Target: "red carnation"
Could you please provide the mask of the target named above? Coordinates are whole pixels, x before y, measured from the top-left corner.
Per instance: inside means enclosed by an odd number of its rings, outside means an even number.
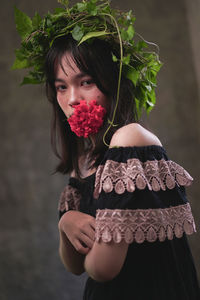
[[[85,100],[80,100],[80,104],[72,106],[75,108],[75,109],[73,114],[68,118],[68,122],[70,126],[72,131],[78,136],[80,137],[82,136],[86,138],[90,135],[93,134],[97,133],[99,129],[102,125],[103,123],[103,119],[106,113],[106,110],[101,105],[97,105],[97,104],[96,100],[94,100],[90,101],[88,105]]]

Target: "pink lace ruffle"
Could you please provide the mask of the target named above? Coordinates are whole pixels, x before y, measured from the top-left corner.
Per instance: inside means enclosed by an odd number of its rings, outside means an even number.
[[[101,239],[105,244],[113,240],[116,244],[124,240],[129,244],[133,242],[142,243],[145,241],[152,242],[156,241],[157,239],[162,242],[166,239],[172,240],[175,235],[178,238],[182,237],[183,233],[190,234],[196,232],[195,225],[191,210],[190,204],[179,205],[179,206],[161,209],[148,209],[126,210],[121,210],[117,209],[113,210],[107,209],[101,210],[97,210],[96,219],[96,240],[98,243]]]
[[[118,162],[111,160],[106,161],[105,165],[100,165],[97,170],[96,175],[94,195],[95,198],[98,198],[98,196],[102,190],[108,193],[114,190],[118,194],[122,194],[126,191],[133,192],[137,186],[137,188],[142,190],[148,187],[149,190],[158,191],[160,190],[173,189],[177,183],[177,185],[186,186],[190,185],[193,179],[186,170],[185,170],[179,165],[172,161],[166,161],[163,159],[159,160],[147,161],[143,163],[139,160],[134,158],[132,159],[128,159],[126,163]]]
[[[59,201],[58,208],[58,210],[62,211],[67,210],[65,211],[72,210],[79,210],[81,196],[77,189],[69,185],[67,185],[61,194]]]

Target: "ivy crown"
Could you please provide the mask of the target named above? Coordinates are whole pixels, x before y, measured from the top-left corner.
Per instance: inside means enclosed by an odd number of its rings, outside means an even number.
[[[132,11],[126,12],[122,12],[116,9],[112,9],[108,1],[100,0],[84,0],[69,7],[69,0],[57,0],[62,6],[55,9],[53,13],[48,12],[43,18],[36,12],[32,19],[17,8],[14,8],[16,28],[21,38],[21,44],[20,48],[15,50],[16,59],[11,69],[30,69],[29,73],[23,80],[21,85],[28,84],[39,84],[45,82],[44,64],[46,55],[56,38],[69,34],[76,40],[79,45],[95,38],[107,40],[111,43],[115,41],[119,44],[120,52],[120,57],[113,56],[113,61],[119,64],[119,72],[118,95],[120,90],[121,73],[123,72],[128,79],[132,81],[138,115],[140,116],[143,109],[148,113],[152,110],[156,101],[155,91],[157,74],[161,66],[157,53],[153,52],[148,49],[151,44],[147,42],[135,33],[134,24],[135,20]],[[136,41],[135,36],[140,37]]]

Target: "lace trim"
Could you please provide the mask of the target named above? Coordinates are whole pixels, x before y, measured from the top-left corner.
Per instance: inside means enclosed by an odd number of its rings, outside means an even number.
[[[69,185],[67,185],[61,194],[59,201],[58,208],[58,210],[62,211],[67,210],[65,211],[72,210],[79,210],[81,196],[77,189]]]
[[[152,242],[156,241],[157,239],[162,242],[166,239],[172,240],[175,235],[178,238],[182,237],[183,233],[190,234],[196,232],[195,225],[191,210],[190,204],[189,203],[181,205],[175,207],[155,209],[120,210],[118,209],[113,210],[107,209],[101,210],[97,210],[96,221],[96,241],[98,242],[101,240],[106,243],[110,242],[112,239],[116,244],[124,240],[129,244],[133,242],[142,243],[145,241]]]
[[[143,163],[139,160],[134,158],[135,159],[128,159],[126,163],[118,162],[112,160],[108,160],[104,165],[100,165],[97,170],[95,184],[94,196],[96,199],[103,189],[107,194],[113,190],[118,194],[122,194],[126,191],[133,192],[137,186],[137,188],[142,190],[148,187],[149,190],[157,191],[162,190],[166,190],[166,188],[173,189],[177,183],[177,185],[186,186],[190,185],[193,179],[186,170],[185,170],[179,165],[172,161],[166,161],[163,159],[159,160],[147,161]]]

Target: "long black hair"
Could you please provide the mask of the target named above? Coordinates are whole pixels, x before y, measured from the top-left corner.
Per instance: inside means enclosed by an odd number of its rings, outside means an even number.
[[[119,45],[114,42],[111,44],[107,41],[95,38],[87,43],[86,42],[78,46],[76,41],[69,35],[60,37],[55,40],[46,57],[45,69],[46,77],[46,92],[48,100],[52,103],[53,110],[53,114],[51,130],[51,142],[53,150],[60,161],[55,171],[64,173],[70,173],[73,169],[80,179],[81,175],[79,164],[80,153],[84,151],[89,154],[89,163],[94,162],[88,167],[96,167],[100,162],[107,148],[103,142],[103,136],[108,126],[108,120],[111,120],[116,103],[117,87],[118,83],[119,67],[118,63],[113,61],[112,56],[114,55],[119,58]],[[91,76],[98,88],[110,101],[109,106],[110,107],[103,125],[95,137],[95,145],[94,147],[89,139],[79,138],[72,132],[65,116],[57,101],[56,91],[55,86],[56,66],[61,63],[62,58],[67,52],[70,53],[79,70]],[[106,137],[106,141],[109,145],[113,133],[119,128],[124,125],[137,121],[136,108],[134,98],[134,88],[132,83],[122,74],[119,103],[114,122],[117,126],[111,128]]]

